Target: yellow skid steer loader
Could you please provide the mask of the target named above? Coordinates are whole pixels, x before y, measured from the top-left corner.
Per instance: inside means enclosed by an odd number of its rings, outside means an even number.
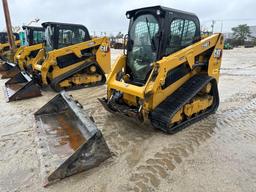
[[[8,41],[8,36],[7,32],[0,32],[0,62],[4,61],[5,60],[11,60],[14,58],[9,58],[10,47]],[[15,41],[16,46],[18,47],[20,46],[20,42],[19,38],[20,38],[18,33],[13,33],[13,34]]]
[[[107,98],[99,99],[105,108],[112,113],[122,114],[142,122],[149,120],[154,127],[168,133],[173,133],[203,118],[216,111],[219,105],[218,82],[222,57],[222,53],[224,42],[222,34],[214,34],[206,38],[202,38],[200,34],[200,25],[199,20],[196,15],[189,13],[159,6],[144,8],[127,12],[126,16],[130,19],[130,23],[128,37],[127,54],[120,56],[108,77],[107,86]]]
[[[44,28],[40,27],[26,26],[21,27],[25,31],[20,33],[20,39],[21,47],[17,48],[13,59],[11,60],[4,60],[1,62],[0,69],[0,74],[2,79],[11,78],[13,77],[26,67],[26,66],[31,64],[32,60],[33,60],[39,51],[39,50],[43,48],[44,34]],[[24,33],[24,37],[23,38],[23,33]]]
[[[104,37],[91,39],[87,28],[82,25],[50,22],[47,22],[42,24],[45,29],[45,34],[46,44],[44,48],[39,51],[37,55],[33,60],[31,65],[26,67],[26,71],[23,71],[6,82],[5,87],[5,93],[7,97],[7,101],[13,101],[31,98],[35,96],[39,96],[41,94],[33,94],[32,92],[40,93],[40,87],[50,86],[54,90],[58,92],[62,90],[72,90],[91,86],[95,86],[104,84],[106,80],[105,74],[109,73],[110,69],[110,51],[108,38]]]

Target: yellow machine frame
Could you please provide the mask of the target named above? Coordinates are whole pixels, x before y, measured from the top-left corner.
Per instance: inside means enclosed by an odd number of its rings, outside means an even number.
[[[198,73],[194,67],[195,62],[195,56],[202,54],[209,49],[215,47],[214,53],[209,60],[208,75],[213,77],[218,81],[220,73],[221,57],[222,50],[224,45],[224,42],[222,34],[214,34],[196,43],[158,61],[153,64],[153,69],[145,85],[142,87],[126,83],[126,82],[117,80],[117,74],[125,67],[126,63],[126,56],[124,55],[120,56],[117,60],[108,78],[107,83],[107,95],[109,100],[112,94],[112,90],[120,91],[123,93],[123,97],[127,104],[131,106],[137,106],[138,97],[142,104],[142,111],[144,118],[148,118],[149,112],[153,110],[169,96],[176,91],[176,90],[193,76]],[[186,62],[188,63],[192,72],[186,75],[165,89],[162,89],[162,85],[164,85],[166,77],[168,71]],[[158,73],[156,79],[152,78],[156,70]]]
[[[9,47],[9,43],[3,43],[5,44],[0,44],[0,55],[7,58],[8,60],[13,61],[14,57],[13,59],[10,54],[10,50],[9,49],[6,51],[4,51],[4,49]],[[18,41],[15,41],[16,46],[19,47],[20,47],[20,40],[16,40]]]
[[[14,57],[14,62],[18,64],[20,69],[20,70],[24,70],[30,65],[32,65],[34,58],[29,57],[29,56],[31,52],[36,50],[40,50],[44,48],[44,46],[41,42],[41,44],[38,44],[30,46],[24,46],[19,48],[16,53]]]

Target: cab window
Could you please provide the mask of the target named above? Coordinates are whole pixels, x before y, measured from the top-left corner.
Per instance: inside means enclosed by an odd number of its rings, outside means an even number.
[[[182,19],[174,19],[170,24],[170,29],[169,34],[167,40],[166,55],[168,55],[182,49],[183,48],[193,43],[194,39],[195,39],[196,27],[195,23],[193,21]]]
[[[85,41],[86,37],[85,31],[81,29],[79,29],[79,40],[80,42]]]
[[[195,23],[193,21],[185,20],[184,23],[184,31],[182,37],[181,46],[185,46],[189,45],[193,43],[195,37],[196,27]]]
[[[59,40],[58,45],[59,43],[59,48],[65,47],[71,45],[74,37],[74,34],[72,30],[66,29],[60,29],[59,32]]]
[[[85,38],[86,34],[85,31],[79,28],[75,28],[71,29],[59,29],[59,48],[65,47],[68,46],[75,44],[80,43],[84,41],[85,41],[86,37]]]
[[[33,31],[33,44],[35,44],[42,43],[44,39],[44,32],[42,31]]]

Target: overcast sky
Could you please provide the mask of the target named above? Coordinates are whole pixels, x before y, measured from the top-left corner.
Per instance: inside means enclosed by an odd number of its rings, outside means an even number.
[[[229,31],[231,27],[240,24],[247,23],[250,25],[256,25],[256,0],[214,0],[212,1],[200,0],[125,0],[8,0],[12,19],[12,25],[17,26],[28,23],[35,18],[40,18],[40,22],[49,21],[76,23],[84,24],[92,34],[95,30],[97,34],[104,31],[109,34],[111,33],[116,34],[118,31],[127,32],[128,21],[125,16],[125,11],[137,8],[155,5],[162,5],[164,6],[191,12],[197,14],[203,26],[210,27],[212,19],[219,20],[224,20],[223,32]],[[0,30],[5,29],[4,15],[1,10],[0,23]],[[217,21],[215,27],[216,31],[220,31],[221,27],[220,21]],[[2,6],[2,0],[1,2],[1,8]]]

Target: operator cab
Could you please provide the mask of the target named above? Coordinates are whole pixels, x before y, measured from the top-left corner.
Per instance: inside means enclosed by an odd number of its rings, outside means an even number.
[[[130,20],[128,35],[127,57],[126,74],[129,74],[129,83],[141,86],[145,84],[152,69],[152,64],[158,60],[162,59],[162,58],[178,51],[200,40],[200,23],[198,18],[195,14],[159,6],[153,6],[155,7],[150,7],[133,10],[126,13],[127,18]]]
[[[22,26],[23,32],[20,32],[21,45],[24,46],[29,46],[39,44],[44,42],[44,28],[40,27],[30,26]]]
[[[3,44],[8,43],[8,34],[5,32],[0,32],[0,43]],[[19,40],[19,34],[17,33],[13,33],[14,37],[14,40]]]
[[[42,24],[45,30],[46,50],[49,51],[56,49],[58,49],[72,45],[86,41],[91,40],[88,30],[85,26],[76,24],[61,23],[47,22]]]

